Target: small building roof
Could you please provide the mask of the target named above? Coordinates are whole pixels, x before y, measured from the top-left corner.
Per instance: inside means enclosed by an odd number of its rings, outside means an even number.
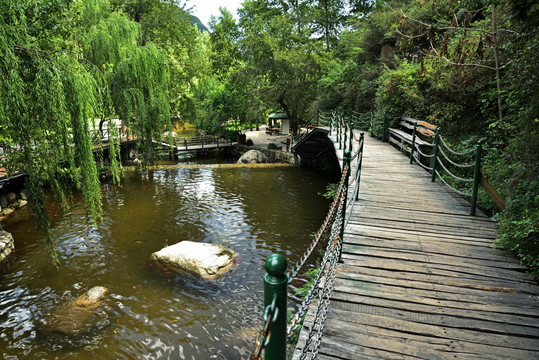
[[[281,112],[277,113],[269,114],[268,119],[289,119],[289,116],[284,112]]]

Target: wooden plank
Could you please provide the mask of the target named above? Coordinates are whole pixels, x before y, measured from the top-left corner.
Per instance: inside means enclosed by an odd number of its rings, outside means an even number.
[[[414,303],[392,299],[364,296],[336,291],[332,297],[332,307],[342,307],[350,310],[355,304],[360,305],[371,305],[383,309],[387,308],[392,309],[413,311],[417,313],[422,313],[442,315],[449,315],[466,319],[486,320],[503,324],[515,324],[528,326],[538,328],[538,317],[530,316],[524,316],[512,314],[493,309],[486,310],[463,308],[445,307],[432,304]]]
[[[357,255],[377,257],[387,259],[397,259],[407,261],[423,263],[452,265],[456,267],[462,267],[478,269],[480,271],[487,271],[492,274],[495,274],[501,278],[513,275],[514,270],[524,271],[526,268],[515,262],[500,262],[496,260],[488,259],[481,259],[464,257],[460,254],[437,254],[433,252],[427,252],[422,249],[416,249],[412,250],[404,249],[376,248],[367,246],[355,245],[348,242],[343,250],[343,253]]]
[[[468,244],[461,244],[443,243],[432,240],[433,241],[415,239],[403,240],[395,239],[389,232],[382,237],[376,237],[370,234],[363,236],[356,233],[355,236],[347,236],[345,244],[347,244],[383,250],[410,251],[423,252],[426,254],[431,254],[453,256],[458,253],[459,257],[463,257],[476,260],[483,260],[498,262],[497,267],[515,269],[523,271],[527,270],[526,267],[515,261],[515,259],[499,252],[488,248],[483,248],[479,249]],[[351,235],[350,231],[346,230],[345,235]]]
[[[405,261],[400,259],[382,258],[374,256],[351,254],[344,252],[341,257],[349,264],[356,266],[368,266],[373,268],[388,269],[406,269],[406,271],[411,271],[421,273],[426,273],[443,274],[446,276],[462,278],[478,278],[493,281],[508,280],[506,274],[499,274],[475,267],[422,262]],[[516,271],[513,277],[514,281],[526,281],[527,275]]]
[[[457,286],[445,283],[440,284],[414,280],[406,280],[391,278],[386,278],[363,274],[359,274],[339,272],[338,279],[343,279],[338,284],[347,284],[355,286],[356,282],[362,282],[357,286],[362,286],[367,283],[373,285],[390,286],[392,290],[396,287],[424,291],[434,292],[438,294],[448,293],[445,299],[453,299],[453,295],[456,295],[455,300],[462,299],[462,300],[473,299],[477,302],[481,302],[487,304],[503,304],[508,305],[525,303],[532,306],[539,308],[539,298],[536,296],[532,296],[528,293],[526,294],[520,293],[510,288],[487,288],[481,289]]]
[[[338,267],[338,274],[342,273],[363,274],[377,276],[381,278],[389,278],[407,280],[422,281],[437,284],[442,284],[464,288],[477,289],[489,291],[508,292],[515,292],[537,296],[539,289],[534,279],[530,277],[527,282],[506,280],[500,280],[494,283],[490,280],[478,277],[468,278],[450,277],[443,274],[421,273],[406,271],[401,271],[398,269],[382,269],[359,266],[353,266],[343,263]]]
[[[325,334],[328,338],[330,336],[347,346],[352,343],[361,348],[375,349],[379,351],[386,349],[394,349],[406,357],[410,354],[426,359],[470,359],[492,359],[497,357],[501,359],[530,359],[534,357],[535,352],[517,349],[509,349],[497,346],[491,346],[470,342],[463,340],[457,341],[450,339],[406,332],[400,332],[384,327],[362,323],[360,328],[329,320]],[[351,335],[345,336],[341,330],[344,325]],[[326,352],[326,343],[322,343]]]
[[[360,324],[364,323],[373,326],[377,326],[394,330],[427,336],[431,336],[460,341],[466,341],[471,343],[488,345],[510,349],[525,350],[531,352],[539,351],[539,341],[535,338],[530,338],[476,331],[460,328],[455,328],[448,326],[439,326],[380,315],[374,315],[362,313],[361,314],[349,311],[337,309],[332,309],[332,314],[339,316],[342,329],[345,322]]]

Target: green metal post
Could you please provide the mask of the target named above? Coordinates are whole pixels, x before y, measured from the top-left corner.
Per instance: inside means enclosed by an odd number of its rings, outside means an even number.
[[[414,123],[414,127],[412,141],[410,153],[410,164],[413,164],[414,156],[413,158],[413,153],[414,153],[416,137],[417,123]]]
[[[343,159],[343,172],[347,165],[349,168],[345,178],[343,190],[346,191],[344,196],[341,217],[341,225],[340,236],[339,240],[342,246],[344,233],[344,228],[346,217],[346,207],[348,195],[349,181],[350,174],[351,170],[351,152],[345,149]],[[342,254],[342,250],[339,255],[339,262],[343,262],[341,260]]]
[[[350,151],[353,151],[353,142],[352,144],[353,138],[353,122],[351,117],[350,119],[350,130],[349,147]]]
[[[265,350],[265,360],[286,360],[287,338],[287,296],[288,278],[285,273],[287,268],[287,260],[282,254],[272,254],[265,260],[265,268],[267,273],[264,277],[264,307],[266,308],[272,304],[274,296],[277,296],[276,304],[278,309],[276,318],[269,326],[269,331],[271,335],[269,343]]]
[[[374,133],[373,132],[373,112],[371,109],[370,114],[370,136],[372,137]]]
[[[359,160],[357,174],[357,180],[355,180],[359,183],[358,188],[355,199],[357,202],[359,199],[359,189],[361,176],[362,162],[363,153],[364,145],[364,132],[360,132],[359,149]]]
[[[477,145],[476,152],[476,156],[474,172],[474,180],[471,205],[471,210],[470,215],[472,216],[476,216],[477,194],[480,181],[481,173],[480,169],[481,157],[482,145],[480,140]]]
[[[344,140],[344,149],[346,152],[347,142],[347,137],[348,133],[346,127],[346,122],[347,122],[345,118],[343,118],[343,124]]]
[[[332,134],[333,118],[333,117],[330,118],[329,129],[329,136],[333,135]]]
[[[339,115],[337,112],[337,114],[335,117],[335,131],[337,131],[337,142],[340,144],[341,142],[341,129]],[[339,144],[339,150],[341,147]]]
[[[319,124],[319,116],[320,110],[318,107],[316,117],[316,125],[318,128]]]
[[[339,114],[337,115],[337,119],[339,126],[339,135],[338,139],[339,143],[339,150],[342,149],[342,120]]]
[[[384,111],[383,116],[383,129],[382,138],[382,142],[385,142],[385,136],[387,128],[387,115]]]
[[[436,169],[438,153],[439,140],[439,136],[440,128],[438,127],[436,131],[436,134],[434,146],[434,155],[433,160],[432,171],[431,182],[433,182],[435,181],[436,173]]]

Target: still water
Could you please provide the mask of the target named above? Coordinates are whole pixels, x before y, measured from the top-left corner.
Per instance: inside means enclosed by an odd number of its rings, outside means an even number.
[[[293,167],[282,168],[185,168],[126,174],[120,186],[103,182],[103,223],[94,228],[85,213],[80,198],[75,193],[75,205],[63,215],[51,206],[52,229],[61,257],[61,268],[57,271],[53,266],[42,234],[37,231],[29,209],[20,209],[3,227],[14,235],[16,250],[10,264],[0,272],[0,358],[12,359],[245,359],[252,350],[254,333],[260,325],[263,310],[262,295],[263,262],[273,251],[285,255],[293,265],[298,260],[326,214],[329,204],[319,193],[324,191],[329,177],[317,172]],[[201,280],[187,274],[180,275],[157,269],[148,261],[151,253],[182,240],[226,244],[238,253],[231,272],[212,281]],[[99,329],[75,338],[50,338],[39,331],[39,323],[61,302],[73,299],[98,284],[111,290],[107,320],[99,324]],[[296,306],[293,298],[289,306]]]

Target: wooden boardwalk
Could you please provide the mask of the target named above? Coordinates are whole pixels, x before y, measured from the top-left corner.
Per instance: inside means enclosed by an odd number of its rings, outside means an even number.
[[[360,194],[344,236],[343,263],[339,264],[336,282],[318,356],[321,359],[539,359],[539,287],[512,256],[493,247],[495,235],[495,222],[484,216],[469,217],[469,203],[459,198],[441,183],[431,183],[429,174],[416,165],[410,165],[408,159],[391,146],[366,136]],[[312,318],[312,306],[305,323]]]

